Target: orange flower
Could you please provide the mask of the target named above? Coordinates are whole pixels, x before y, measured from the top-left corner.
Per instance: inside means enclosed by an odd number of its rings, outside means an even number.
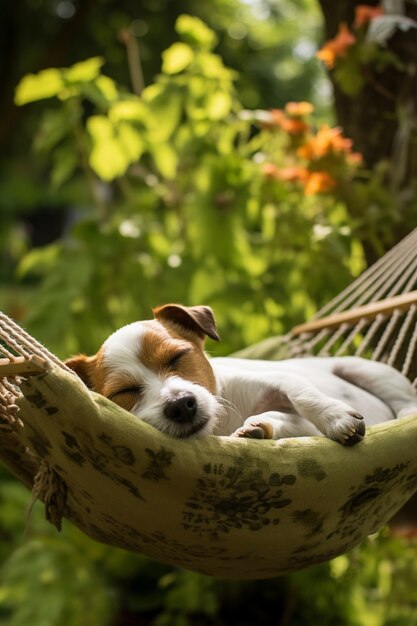
[[[307,181],[309,176],[309,172],[306,168],[299,166],[291,166],[279,168],[275,165],[271,163],[267,163],[263,165],[262,170],[263,173],[266,177],[288,182],[294,182],[299,181],[303,182]]]
[[[366,25],[375,18],[384,14],[383,6],[356,5],[355,9],[355,13],[354,28],[358,29]]]
[[[302,158],[309,160],[319,159],[324,157],[331,153],[343,153],[348,154],[351,152],[352,144],[352,140],[343,136],[341,127],[335,127],[331,128],[327,125],[324,125],[317,131],[316,135],[305,144],[299,147],[297,151],[297,155]]]
[[[313,105],[309,102],[301,101],[303,102],[289,102],[285,105],[285,109],[286,113],[290,116],[298,117],[302,117],[308,115],[312,113],[314,109]]]
[[[325,171],[318,171],[316,172],[312,172],[309,177],[305,186],[304,191],[304,195],[314,195],[320,193],[326,193],[332,190],[337,184],[336,180]]]
[[[315,144],[316,153],[318,157],[324,156],[333,151],[336,153],[344,152],[345,153],[350,152],[352,145],[352,140],[343,136],[341,127],[335,127],[331,128],[327,125],[323,125],[316,133]]]
[[[363,162],[363,157],[361,153],[357,152],[353,152],[349,154],[346,157],[347,162],[352,165],[359,165]]]
[[[280,127],[284,131],[291,135],[299,135],[304,133],[309,130],[309,125],[301,119],[287,117],[282,110],[278,109],[274,109],[270,111],[271,116],[271,120],[270,127],[276,126]]]
[[[281,126],[284,131],[291,135],[299,135],[303,134],[309,130],[309,125],[305,122],[299,119],[286,118],[283,122]]]
[[[271,109],[270,112],[271,120],[271,124],[275,125],[276,126],[281,126],[281,124],[285,116],[282,110],[278,109]]]
[[[276,168],[275,177],[279,180],[291,182],[302,181],[306,181],[309,176],[309,172],[306,168],[299,166],[291,166],[287,167],[281,168]]]
[[[334,65],[336,59],[345,55],[350,46],[352,46],[356,41],[356,37],[349,29],[346,23],[340,23],[338,32],[335,38],[328,41],[323,46],[315,55],[324,62],[327,67],[331,69]]]
[[[262,171],[265,176],[269,178],[275,178],[277,173],[278,169],[274,164],[270,163],[264,163],[262,167]]]

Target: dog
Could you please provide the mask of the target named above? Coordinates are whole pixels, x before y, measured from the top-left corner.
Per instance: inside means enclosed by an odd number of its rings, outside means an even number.
[[[204,351],[205,337],[220,340],[212,310],[206,306],[187,307],[177,304],[168,304],[154,309],[154,319],[132,323],[119,329],[110,336],[94,356],[76,355],[65,362],[87,386],[166,434],[179,438],[210,435],[232,436],[262,439],[323,435],[344,445],[353,445],[363,440],[366,426],[417,412],[417,396],[408,380],[390,366],[357,357],[311,357],[272,362],[228,357],[209,359]]]

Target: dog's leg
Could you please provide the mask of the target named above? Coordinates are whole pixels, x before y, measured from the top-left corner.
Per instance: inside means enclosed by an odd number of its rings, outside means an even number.
[[[253,416],[245,420],[244,425],[235,431],[231,436],[238,437],[261,439],[276,439],[295,437],[320,435],[321,434],[311,422],[300,416],[291,414],[274,411],[269,411]]]
[[[333,373],[343,379],[367,391],[380,399],[390,407],[396,417],[403,417],[417,412],[417,395],[408,379],[393,368],[385,364],[356,357],[344,357],[334,361]]]
[[[329,397],[320,391],[312,384],[302,378],[295,375],[280,376],[279,385],[280,392],[285,394],[294,409],[294,412],[309,420],[319,431],[328,437],[345,445],[352,445],[362,440],[365,430],[365,423],[362,415],[356,410],[344,402]]]
[[[343,402],[329,397],[320,391],[304,378],[299,376],[280,372],[278,382],[276,374],[267,378],[263,377],[259,381],[259,386],[264,387],[265,393],[271,396],[271,409],[275,405],[277,410],[301,416],[313,424],[319,432],[334,440],[346,445],[351,445],[361,441],[365,432],[365,424],[362,415],[350,406]],[[269,408],[264,406],[259,412],[255,410],[249,418],[255,418],[262,424],[260,414],[264,415],[264,410]],[[297,433],[301,435],[309,435],[310,431]],[[275,393],[276,399],[275,403],[273,397]],[[268,431],[269,425],[264,430]]]

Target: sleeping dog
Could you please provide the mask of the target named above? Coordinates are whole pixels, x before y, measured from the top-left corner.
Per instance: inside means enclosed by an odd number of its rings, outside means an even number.
[[[94,356],[79,355],[65,361],[89,387],[168,435],[181,438],[213,434],[272,439],[299,436],[324,435],[342,444],[351,445],[361,441],[365,433],[365,426],[417,412],[417,396],[408,380],[390,366],[355,357],[325,358],[317,357],[285,360],[276,362],[233,358],[218,358],[208,359],[204,351],[205,336],[220,340],[211,308],[204,306],[187,307],[170,303],[154,310],[154,319],[132,323],[113,333]]]

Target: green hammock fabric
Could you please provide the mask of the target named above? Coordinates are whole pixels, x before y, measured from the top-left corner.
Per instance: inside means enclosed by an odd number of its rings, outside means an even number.
[[[47,515],[59,527],[61,513],[92,538],[169,563],[207,574],[238,579],[268,578],[324,561],[349,550],[383,526],[417,489],[417,415],[371,427],[362,443],[346,448],[323,437],[260,441],[217,437],[189,440],[175,440],[157,431],[101,396],[90,393],[78,379],[57,367],[22,382],[19,416],[25,426],[1,437],[0,456],[12,472],[30,488],[39,469],[34,492],[46,503]],[[282,356],[284,348],[282,340],[277,339],[239,354],[243,356]],[[33,452],[29,455],[23,451],[26,446]]]

